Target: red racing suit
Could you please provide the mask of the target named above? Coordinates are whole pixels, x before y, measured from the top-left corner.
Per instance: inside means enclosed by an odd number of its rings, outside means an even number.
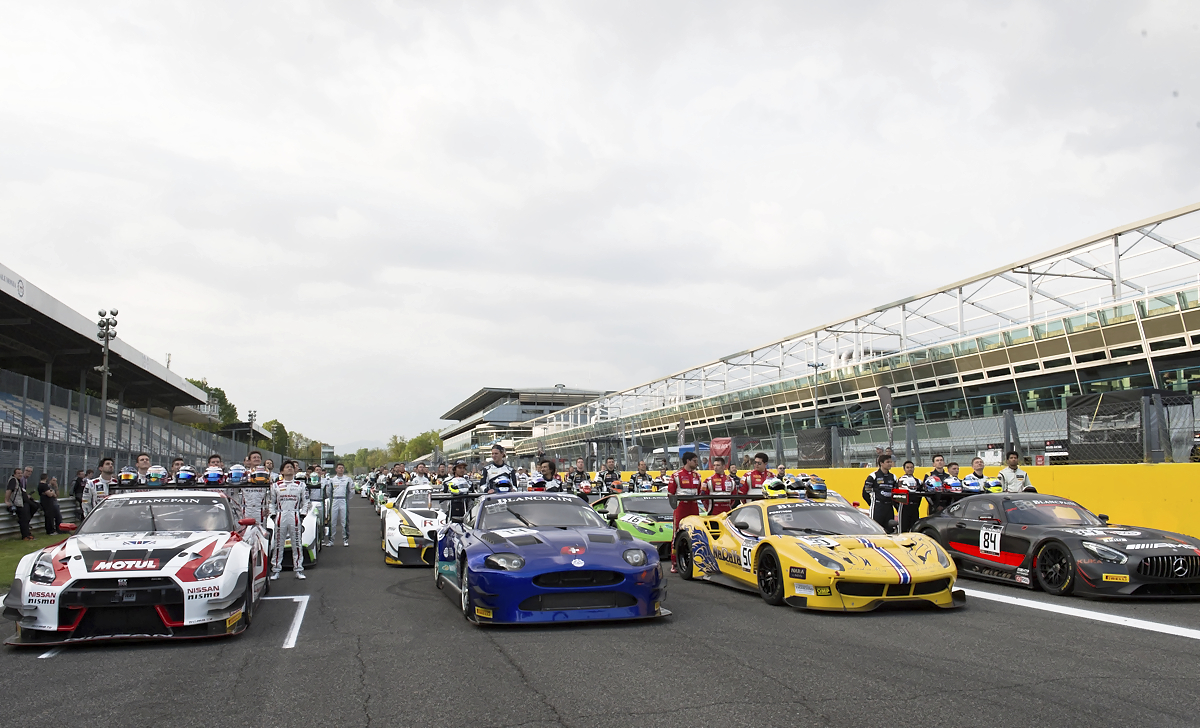
[[[742,483],[745,490],[740,492],[748,493],[752,489],[757,488],[761,488],[763,483],[768,479],[776,477],[774,473],[768,470],[761,473],[755,469],[747,472],[743,479]]]
[[[698,472],[681,469],[674,474],[668,485],[667,492],[678,496],[692,496],[699,495],[702,487],[702,482]],[[678,503],[674,511],[674,531],[678,534],[679,525],[682,518],[693,515],[699,515],[699,501],[683,501]],[[674,548],[672,548],[672,563],[675,564],[675,558]]]
[[[743,483],[739,485],[727,474],[719,474],[714,473],[704,483],[701,489],[702,494],[727,495],[748,493],[749,487]],[[705,501],[706,507],[711,516],[730,511],[734,505],[733,501],[726,500],[718,501]]]

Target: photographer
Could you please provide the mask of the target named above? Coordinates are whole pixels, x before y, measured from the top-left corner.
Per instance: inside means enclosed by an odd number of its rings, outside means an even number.
[[[16,468],[7,483],[5,498],[5,504],[9,511],[17,517],[21,533],[22,540],[33,540],[30,524],[31,515],[30,508],[30,500],[21,468]]]

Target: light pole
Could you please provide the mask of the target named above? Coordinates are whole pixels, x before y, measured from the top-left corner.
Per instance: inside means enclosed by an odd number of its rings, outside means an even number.
[[[815,428],[820,429],[819,411],[820,387],[819,375],[820,369],[828,365],[821,362],[811,362],[807,365],[814,369],[814,378],[816,385],[816,395],[814,401],[814,408]]]
[[[107,384],[110,371],[108,366],[110,342],[117,337],[116,327],[118,311],[114,308],[109,312],[103,309],[99,311],[99,316],[97,338],[103,342],[103,364],[96,369],[102,373],[101,399],[102,405],[99,449],[101,458],[104,458],[107,418]]]
[[[249,457],[249,452],[253,449],[252,445],[253,437],[253,430],[254,424],[257,414],[256,410],[250,410],[248,414],[249,427],[247,445],[247,457]]]

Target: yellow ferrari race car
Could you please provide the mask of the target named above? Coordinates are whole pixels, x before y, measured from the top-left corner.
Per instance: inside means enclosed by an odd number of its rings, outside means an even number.
[[[687,580],[699,579],[759,593],[768,604],[841,611],[869,611],[887,602],[925,602],[947,609],[965,604],[965,593],[952,589],[958,574],[949,556],[934,540],[920,534],[887,535],[880,526],[853,507],[839,502],[791,498],[774,498],[744,504],[731,511],[714,516],[688,516],[682,520],[674,543],[680,575]]]

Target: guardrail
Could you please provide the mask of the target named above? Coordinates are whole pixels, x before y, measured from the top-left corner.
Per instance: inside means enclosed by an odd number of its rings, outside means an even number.
[[[19,537],[20,532],[18,519],[7,511],[3,509],[0,513],[0,538],[15,536]],[[58,499],[64,522],[73,522],[77,523],[83,518],[73,498],[68,497]],[[31,521],[31,529],[35,535],[45,533],[44,513],[40,509]]]

